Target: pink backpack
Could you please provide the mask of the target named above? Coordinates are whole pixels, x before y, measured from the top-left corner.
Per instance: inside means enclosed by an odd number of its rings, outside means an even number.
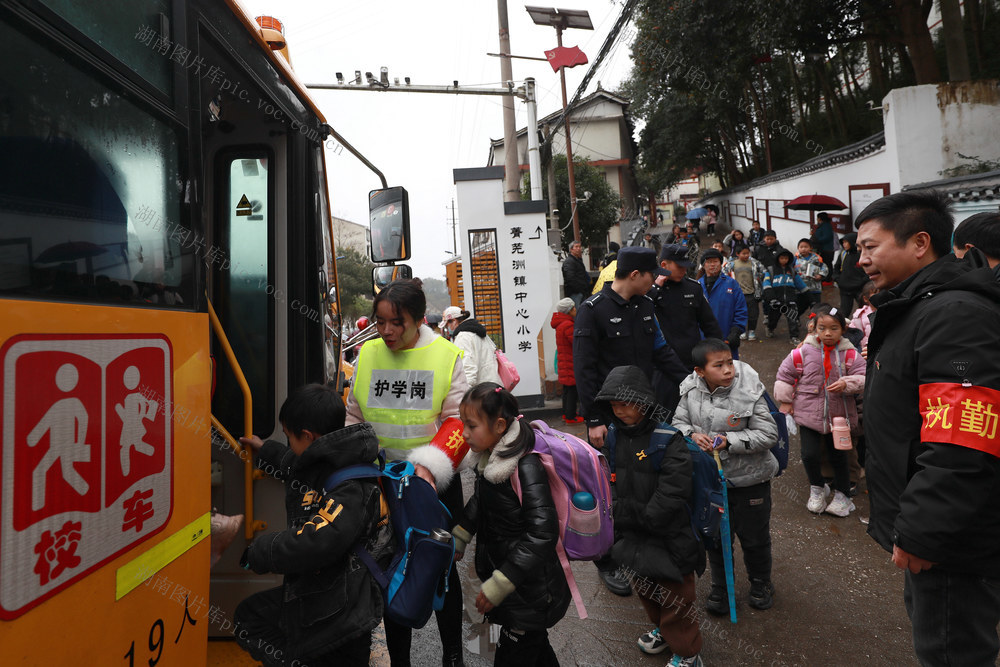
[[[584,441],[570,434],[554,430],[541,420],[530,423],[535,431],[535,444],[533,452],[539,456],[546,472],[559,520],[559,538],[556,549],[580,618],[585,619],[587,615],[568,560],[595,560],[608,553],[613,545],[614,535],[611,503],[610,470],[604,455]],[[519,500],[521,491],[518,475],[514,473],[510,478]]]
[[[502,384],[506,390],[510,391],[520,382],[520,377],[516,367],[505,355],[500,349],[496,349],[495,354],[497,362],[497,369]]]

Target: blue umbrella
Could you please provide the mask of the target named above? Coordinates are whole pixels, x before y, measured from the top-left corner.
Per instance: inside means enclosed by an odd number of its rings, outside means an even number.
[[[704,207],[700,207],[690,211],[685,215],[686,219],[699,219],[707,215],[710,210]]]

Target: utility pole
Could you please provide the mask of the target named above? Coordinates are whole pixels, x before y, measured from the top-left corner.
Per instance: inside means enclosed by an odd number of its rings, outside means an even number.
[[[593,25],[587,11],[527,6],[525,8],[536,25],[544,25],[556,28],[558,53],[563,51],[562,33],[565,28],[576,28],[593,30]],[[566,65],[562,64],[558,67],[560,75],[563,109],[563,115],[566,140],[567,167],[570,192],[571,215],[575,241],[580,242],[581,236],[577,206],[576,189],[568,108],[565,73]],[[587,62],[585,57],[581,64]]]
[[[451,216],[450,223],[452,230],[453,250],[452,255],[457,257],[457,244],[455,232],[457,228],[457,222],[455,212],[455,202],[453,197],[451,203]]]
[[[570,118],[567,112],[567,98],[565,72],[565,68],[560,68],[560,76],[566,143],[567,164],[573,229],[575,242],[581,242],[581,235],[579,223],[579,218],[576,205],[576,192],[570,128]],[[562,25],[556,25],[558,47],[562,47]]]
[[[535,88],[535,80],[529,77],[525,81],[525,90],[528,119],[527,130],[529,171],[531,194],[531,200],[541,200],[543,196],[543,189],[541,181],[541,171],[537,124],[537,118]]]
[[[505,96],[502,101],[505,151],[505,190],[504,201],[512,202],[520,200],[520,174],[516,135],[516,125],[513,99]],[[498,0],[499,44],[500,54],[501,77],[503,86],[513,87],[512,67],[510,53],[510,43],[508,13],[506,0]]]

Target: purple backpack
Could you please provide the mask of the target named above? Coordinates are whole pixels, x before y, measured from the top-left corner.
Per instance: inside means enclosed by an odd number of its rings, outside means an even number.
[[[614,539],[609,466],[603,454],[582,440],[570,434],[553,430],[544,421],[533,421],[530,426],[536,431],[533,453],[538,455],[546,471],[559,520],[559,538],[557,552],[581,619],[587,617],[568,560],[596,560],[610,551]],[[520,483],[516,473],[510,479],[519,500],[521,496]]]

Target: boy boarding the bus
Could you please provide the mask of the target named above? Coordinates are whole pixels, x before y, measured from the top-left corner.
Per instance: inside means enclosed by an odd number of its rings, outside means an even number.
[[[235,616],[237,641],[253,658],[267,665],[284,665],[297,660],[302,664],[332,664],[364,667],[368,666],[372,633],[383,615],[383,598],[378,585],[352,548],[359,543],[380,562],[392,555],[392,532],[383,516],[381,492],[375,478],[345,480],[332,489],[323,489],[324,481],[340,468],[375,461],[379,444],[372,425],[363,423],[345,427],[345,406],[335,390],[325,385],[310,384],[293,391],[280,409],[279,420],[290,445],[250,436],[239,441],[256,452],[259,467],[286,484],[287,529],[258,536],[245,551],[240,565],[259,574],[283,573],[283,586],[251,595],[237,606]]]

